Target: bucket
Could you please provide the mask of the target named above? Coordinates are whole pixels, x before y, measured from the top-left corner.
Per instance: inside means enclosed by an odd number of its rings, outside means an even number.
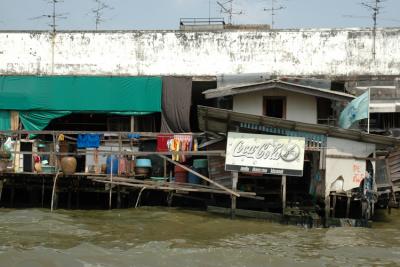
[[[151,168],[152,166],[151,160],[150,159],[146,159],[144,158],[142,159],[136,159],[136,164],[135,162],[136,167],[138,167]]]
[[[111,171],[114,175],[118,174],[118,160],[117,156],[113,155],[111,155],[107,157],[106,164],[106,172],[107,174],[111,174]],[[111,169],[111,161],[112,163],[112,172]]]
[[[194,174],[189,172],[188,175],[188,183],[193,184],[200,184],[201,182],[201,178]],[[192,167],[191,169],[197,172],[199,172],[196,168]]]
[[[193,160],[193,167],[197,169],[207,169],[208,167],[208,160],[206,159],[197,159]]]
[[[182,168],[178,166],[175,166],[175,182],[180,183],[187,183],[187,171]]]
[[[139,178],[139,177],[143,179],[148,178],[150,176],[151,168],[145,167],[135,167],[135,174],[137,177],[135,178]]]

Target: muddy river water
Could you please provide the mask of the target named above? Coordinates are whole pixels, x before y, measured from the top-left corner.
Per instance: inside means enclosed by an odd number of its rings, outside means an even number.
[[[375,222],[372,228],[350,228],[306,229],[302,227],[281,225],[258,220],[240,219],[232,220],[198,211],[186,211],[168,208],[143,207],[138,209],[103,211],[74,211],[58,210],[52,213],[47,209],[0,210],[0,266],[10,267],[65,266],[99,267],[106,266],[265,266],[400,266],[400,210],[394,210],[390,216],[383,213],[379,216],[380,222]]]

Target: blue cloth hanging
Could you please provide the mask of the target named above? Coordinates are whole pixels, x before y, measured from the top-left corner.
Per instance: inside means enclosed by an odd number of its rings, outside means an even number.
[[[80,148],[98,148],[100,145],[100,135],[98,134],[79,134],[77,140],[77,147]]]

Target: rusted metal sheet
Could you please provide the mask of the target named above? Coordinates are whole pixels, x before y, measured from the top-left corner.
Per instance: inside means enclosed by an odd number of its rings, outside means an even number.
[[[225,171],[225,157],[217,156],[208,156],[208,164],[209,178],[218,183],[229,188],[233,187],[232,186],[232,177],[231,172]],[[221,142],[213,144],[207,147],[207,150],[221,149],[226,149],[226,141],[221,141]]]
[[[388,160],[388,164],[389,176],[392,183],[396,186],[400,186],[400,150],[396,150],[389,155]]]

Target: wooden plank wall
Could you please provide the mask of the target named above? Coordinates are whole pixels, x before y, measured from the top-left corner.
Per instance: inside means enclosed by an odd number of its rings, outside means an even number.
[[[226,187],[231,188],[232,186],[232,176],[231,172],[229,172],[225,171],[225,157],[217,156],[208,156],[208,164],[209,178],[218,183]],[[214,150],[216,149],[221,150],[225,150],[226,148],[226,140],[213,144],[207,147],[207,150]]]
[[[388,158],[388,166],[391,182],[392,180],[393,185],[398,186],[400,186],[400,150],[398,150],[391,153]]]

